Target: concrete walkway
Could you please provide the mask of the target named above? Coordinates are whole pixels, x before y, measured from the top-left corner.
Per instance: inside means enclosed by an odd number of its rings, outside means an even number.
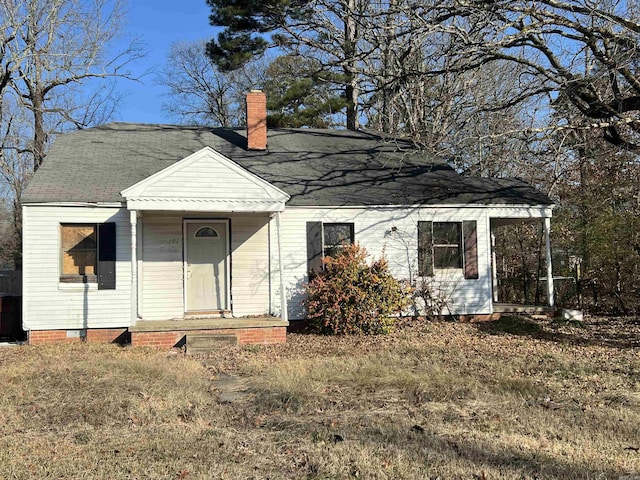
[[[235,376],[221,374],[213,382],[214,386],[219,390],[219,395],[218,399],[220,403],[233,403],[242,400],[248,396],[248,383],[247,379]]]

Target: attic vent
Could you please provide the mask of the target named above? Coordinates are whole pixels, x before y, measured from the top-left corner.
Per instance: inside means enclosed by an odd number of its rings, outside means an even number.
[[[214,228],[206,226],[197,230],[194,236],[197,238],[216,238],[219,236],[217,232]]]

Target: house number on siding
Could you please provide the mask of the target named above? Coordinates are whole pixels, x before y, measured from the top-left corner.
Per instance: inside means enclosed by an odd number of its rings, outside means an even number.
[[[180,248],[180,239],[174,238],[166,239],[159,243],[159,250],[164,252],[175,253],[179,252]]]

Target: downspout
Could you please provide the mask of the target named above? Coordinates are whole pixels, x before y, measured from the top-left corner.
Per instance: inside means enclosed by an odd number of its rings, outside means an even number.
[[[283,321],[288,321],[288,316],[286,296],[285,286],[284,279],[284,264],[282,252],[281,229],[281,212],[277,211],[276,214],[277,238],[278,257],[279,267],[280,298],[281,310],[281,317]]]

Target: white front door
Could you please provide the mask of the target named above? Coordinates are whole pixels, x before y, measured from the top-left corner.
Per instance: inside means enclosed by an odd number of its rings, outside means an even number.
[[[186,293],[186,312],[212,312],[228,310],[228,293],[227,276],[228,260],[227,223],[222,221],[186,221],[185,235],[186,253],[185,257]]]

